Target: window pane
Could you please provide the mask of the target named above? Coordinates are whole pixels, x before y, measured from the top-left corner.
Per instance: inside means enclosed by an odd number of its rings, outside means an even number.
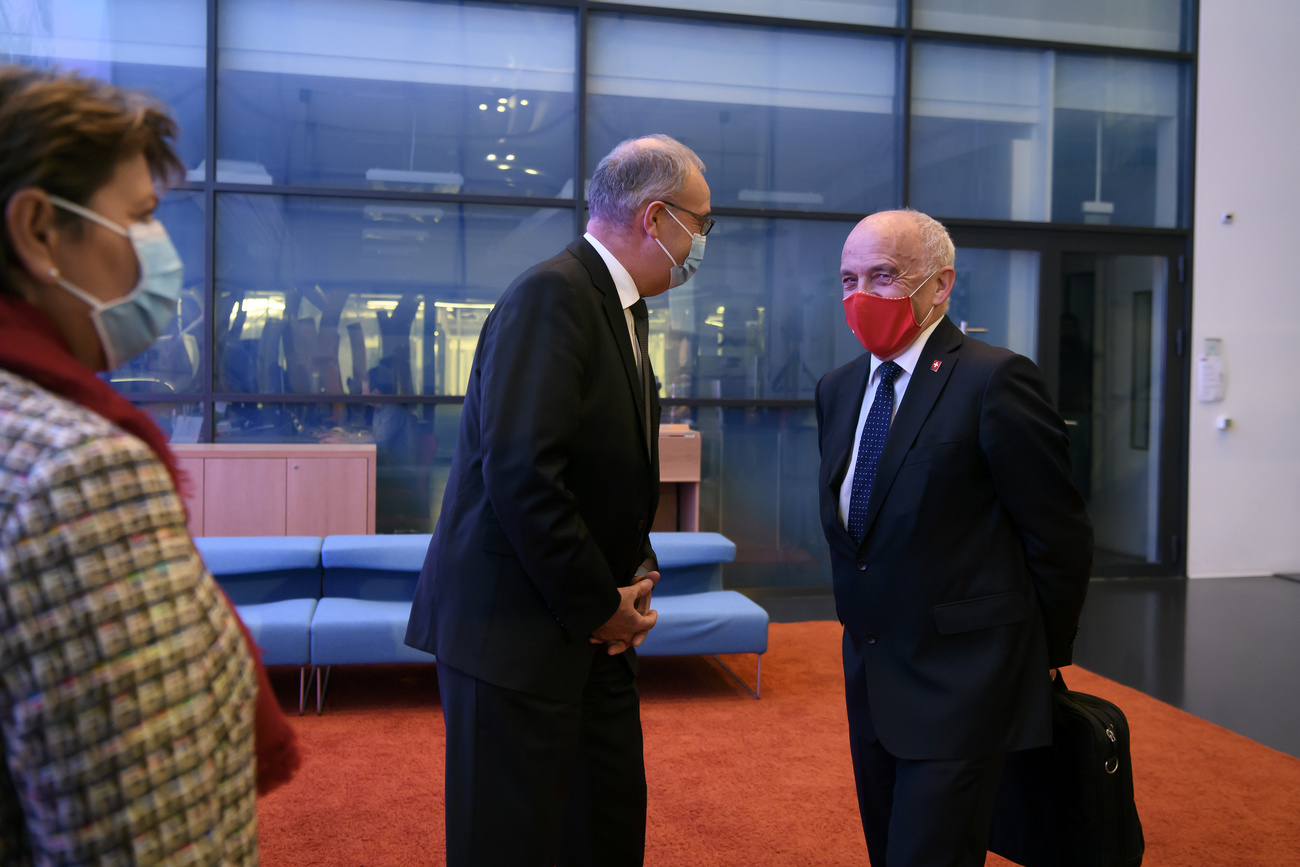
[[[1186,48],[1182,39],[1185,0],[1093,0],[1083,3],[1072,0],[914,0],[914,26],[923,29],[1035,39],[1175,51]]]
[[[1187,70],[1184,64],[1011,49],[927,43],[917,44],[913,104],[911,192],[912,206],[937,216],[1174,227],[1179,219],[1182,112]]]
[[[198,443],[202,428],[203,416],[202,405],[198,403],[167,402],[138,404],[138,408],[148,413],[171,443]]]
[[[0,60],[37,67],[73,70],[121,86],[142,89],[169,105],[180,128],[178,151],[186,167],[196,168],[203,159],[205,127],[206,0],[42,0],[44,2],[0,3]]]
[[[284,0],[226,0],[219,5],[218,180],[243,183],[299,184],[527,196],[572,196],[575,159],[576,24],[574,12],[513,6],[413,2],[409,0],[322,0],[308,4]]]
[[[588,171],[620,140],[655,132],[668,133],[693,148],[705,162],[714,205],[865,212],[897,204],[896,42],[892,39],[708,23],[686,23],[619,15],[592,15],[588,89]]]
[[[822,586],[830,584],[829,554],[820,521],[817,488],[819,461],[816,418],[814,409],[781,409],[692,407],[689,421],[702,435],[700,530],[721,532],[737,544],[736,561],[723,567],[724,587],[735,588],[782,586]]]
[[[664,398],[768,398],[811,399],[821,375],[861,353],[861,348],[845,324],[838,278],[840,251],[851,227],[849,223],[722,217],[710,235],[706,258],[697,275],[685,284],[650,300],[650,353]]]
[[[956,278],[947,315],[970,335],[990,344],[1004,347],[1033,359],[1037,359],[1038,309],[1040,255],[1037,251],[959,248],[956,252]]]
[[[374,443],[376,447],[376,533],[430,533],[434,528],[455,450],[461,406],[384,403],[373,405],[341,404],[217,403],[215,407],[215,441],[221,443]]]
[[[463,394],[479,329],[490,306],[522,270],[559,252],[573,236],[573,212],[565,210],[261,195],[224,194],[217,197],[215,390],[219,393],[303,394]]]
[[[149,394],[196,394],[202,391],[202,342],[206,330],[204,315],[204,222],[203,195],[174,189],[168,193],[155,213],[157,218],[166,228],[184,263],[183,286],[176,317],[161,336],[145,351],[110,373],[107,380],[121,393],[129,396]]]
[[[1178,226],[1180,162],[1179,145],[1187,68],[1178,63],[1070,55],[1059,56],[1056,69],[1052,170],[1052,221],[1169,227]]]
[[[899,26],[899,13],[897,0],[668,0],[657,3],[660,7],[754,15],[759,15],[841,23],[883,26]]]

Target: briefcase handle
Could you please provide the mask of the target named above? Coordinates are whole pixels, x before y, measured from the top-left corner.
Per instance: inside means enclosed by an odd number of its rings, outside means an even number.
[[[1106,725],[1105,734],[1115,749],[1115,753],[1104,761],[1103,765],[1105,772],[1109,775],[1115,774],[1119,768],[1118,743],[1116,734],[1112,726]],[[1059,669],[1057,669],[1052,685],[1056,691],[1064,692],[1069,690]]]

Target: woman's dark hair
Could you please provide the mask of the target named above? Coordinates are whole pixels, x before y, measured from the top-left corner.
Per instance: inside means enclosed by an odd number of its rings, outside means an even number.
[[[110,179],[119,162],[143,154],[152,175],[166,185],[182,176],[184,168],[172,145],[177,135],[177,125],[160,102],[144,94],[78,75],[0,65],[0,219],[14,193],[33,186],[83,205]],[[7,231],[0,231],[0,277],[9,273],[14,257]],[[60,211],[58,219],[70,222],[75,218]]]

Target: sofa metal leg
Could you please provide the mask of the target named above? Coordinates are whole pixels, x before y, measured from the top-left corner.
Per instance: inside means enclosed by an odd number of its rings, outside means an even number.
[[[305,713],[305,707],[307,692],[310,688],[313,680],[316,676],[317,671],[315,666],[311,666],[309,671],[307,666],[300,666],[300,681],[299,706],[298,715],[301,716]]]
[[[325,692],[327,688],[331,666],[325,666],[323,675],[319,674],[319,668],[318,671],[316,684],[317,692],[317,707],[316,709],[317,715],[321,715],[323,711],[323,704]]]
[[[716,655],[711,656],[720,665],[754,698],[758,700],[760,696],[761,684],[761,654],[755,654],[757,666],[755,686],[752,688],[734,671]]]

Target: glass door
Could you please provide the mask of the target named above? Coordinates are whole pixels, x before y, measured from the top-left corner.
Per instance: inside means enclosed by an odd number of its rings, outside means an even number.
[[[1107,573],[1162,563],[1171,553],[1162,541],[1160,502],[1165,391],[1166,327],[1169,287],[1169,260],[1162,256],[1062,253],[1057,364],[1058,405],[1070,432],[1075,483],[1086,499],[1096,535],[1095,567]]]
[[[1178,575],[1184,567],[1181,535],[1185,512],[1186,366],[1183,344],[1189,305],[1184,278],[1184,239],[1161,233],[1108,237],[1086,231],[977,228],[958,224],[951,230],[957,249],[957,278],[948,315],[970,335],[1030,357],[1039,365],[1068,429],[1075,484],[1084,496],[1095,531],[1094,576],[1110,577]]]

